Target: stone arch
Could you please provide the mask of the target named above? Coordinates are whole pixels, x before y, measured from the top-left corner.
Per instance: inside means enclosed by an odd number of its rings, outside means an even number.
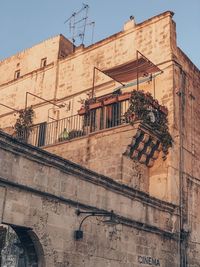
[[[36,234],[32,230],[31,228],[24,227],[13,225],[1,225],[2,229],[4,228],[4,232],[5,236],[4,241],[2,238],[2,242],[4,242],[4,246],[0,252],[2,256],[2,262],[0,266],[6,266],[4,262],[8,261],[9,262],[10,260],[14,262],[12,266],[21,267],[45,267],[44,253],[42,247]]]

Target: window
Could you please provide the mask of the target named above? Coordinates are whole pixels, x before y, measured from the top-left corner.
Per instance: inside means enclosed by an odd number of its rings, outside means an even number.
[[[84,117],[83,123],[84,127],[84,133],[87,134],[91,132],[94,132],[103,129],[114,127],[122,124],[122,107],[121,102],[117,102],[109,105],[104,106],[100,108],[90,110],[90,112],[85,114]]]
[[[39,128],[38,138],[38,142],[37,146],[40,147],[45,145],[46,134],[47,122],[43,122],[43,123],[38,124]]]
[[[18,79],[20,76],[20,70],[16,70],[14,75],[14,79]]]
[[[42,60],[41,58],[41,68],[45,67],[47,64],[47,58],[43,58]]]
[[[115,103],[114,103],[110,105],[107,105],[105,108],[106,115],[105,120],[105,124],[104,128],[108,128],[116,126],[121,124],[121,103],[119,102]]]

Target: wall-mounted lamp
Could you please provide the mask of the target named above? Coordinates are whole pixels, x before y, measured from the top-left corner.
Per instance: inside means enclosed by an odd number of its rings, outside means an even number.
[[[83,238],[83,230],[81,228],[83,224],[84,221],[88,218],[93,216],[96,217],[101,217],[108,218],[102,222],[109,224],[118,224],[117,219],[116,221],[116,216],[113,211],[109,212],[99,211],[82,211],[78,209],[76,211],[76,215],[79,216],[79,215],[84,214],[86,215],[82,220],[79,226],[79,229],[74,231],[74,236],[75,240],[79,240]]]

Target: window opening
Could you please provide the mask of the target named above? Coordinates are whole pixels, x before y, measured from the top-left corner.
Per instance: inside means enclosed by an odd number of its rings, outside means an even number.
[[[117,103],[116,103],[109,105],[105,107],[106,109],[106,116],[105,120],[106,128],[114,127],[115,126],[120,125],[121,117],[121,103],[119,102]]]
[[[14,79],[18,79],[20,76],[20,70],[16,70],[15,72]]]
[[[47,64],[47,58],[43,58],[42,60],[41,58],[41,67],[45,67]]]
[[[44,146],[45,144],[46,134],[47,122],[42,122],[44,123],[40,123],[39,126],[38,141],[38,147]]]

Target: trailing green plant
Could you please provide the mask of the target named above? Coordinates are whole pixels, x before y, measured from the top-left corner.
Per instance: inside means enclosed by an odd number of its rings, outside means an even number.
[[[133,125],[136,120],[140,120],[146,124],[147,124],[159,134],[163,152],[166,154],[168,153],[168,150],[172,145],[173,140],[169,132],[168,123],[168,117],[167,119],[168,112],[166,107],[159,104],[157,100],[155,100],[151,94],[147,92],[147,93],[141,90],[133,90],[131,95],[130,102],[130,106],[128,110],[125,114],[126,121],[131,123]]]
[[[31,130],[30,127],[32,126],[33,122],[33,120],[34,112],[32,107],[28,107],[28,108],[20,110],[19,113],[19,117],[18,117],[16,122],[14,126],[14,127],[16,134],[17,137],[25,141],[26,141],[29,135]]]

